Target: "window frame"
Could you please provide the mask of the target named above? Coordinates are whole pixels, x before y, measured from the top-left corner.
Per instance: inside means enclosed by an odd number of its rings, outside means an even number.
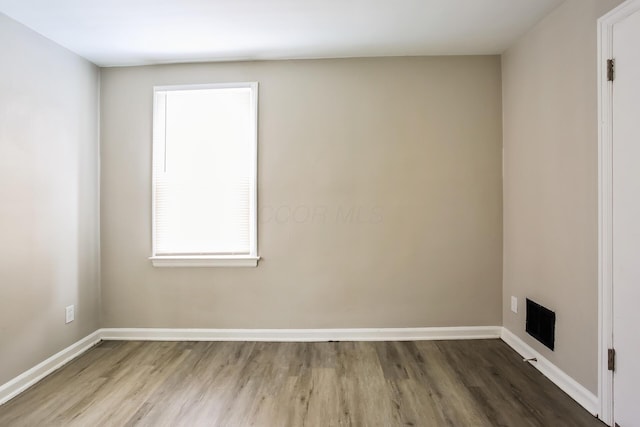
[[[153,86],[153,117],[151,189],[152,196],[151,211],[152,232],[151,241],[151,255],[149,259],[154,267],[256,267],[260,258],[258,254],[257,228],[258,224],[257,192],[258,152],[258,82],[239,82],[235,83],[221,83],[170,85]],[[159,111],[158,97],[160,92],[212,89],[228,89],[230,88],[249,88],[251,92],[251,115],[253,126],[250,147],[250,166],[252,174],[250,179],[249,224],[250,229],[249,234],[249,254],[229,255],[204,254],[166,255],[158,255],[156,249],[156,188],[155,165],[160,152],[156,148],[160,143],[160,139],[164,137],[164,130],[159,131],[160,119],[165,113]]]

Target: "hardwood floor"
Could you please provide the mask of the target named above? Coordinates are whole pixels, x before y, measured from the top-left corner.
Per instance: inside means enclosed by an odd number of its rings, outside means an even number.
[[[499,340],[472,341],[271,343],[247,342],[103,342],[15,399],[0,407],[0,426],[331,426],[554,426],[604,426]]]

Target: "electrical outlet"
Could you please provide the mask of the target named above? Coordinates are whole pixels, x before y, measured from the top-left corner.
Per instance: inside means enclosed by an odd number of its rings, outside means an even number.
[[[70,305],[65,308],[65,322],[66,324],[70,323],[75,320],[74,305]]]
[[[517,314],[518,310],[518,301],[517,297],[513,296],[511,296],[511,310],[512,312]]]

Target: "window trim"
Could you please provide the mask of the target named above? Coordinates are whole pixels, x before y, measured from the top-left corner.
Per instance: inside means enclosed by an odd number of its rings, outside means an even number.
[[[151,206],[152,233],[151,240],[151,249],[152,255],[148,258],[154,267],[256,267],[259,259],[257,233],[258,218],[257,199],[258,147],[258,82],[239,82],[235,83],[220,83],[153,86],[152,153],[151,190],[152,201]],[[155,148],[158,143],[159,133],[157,129],[159,115],[158,106],[158,92],[185,90],[216,89],[224,89],[226,88],[251,88],[252,104],[251,112],[254,125],[252,130],[251,157],[250,201],[249,212],[250,216],[249,225],[250,253],[238,255],[216,255],[212,254],[192,255],[156,255],[156,200],[154,166],[159,154]]]

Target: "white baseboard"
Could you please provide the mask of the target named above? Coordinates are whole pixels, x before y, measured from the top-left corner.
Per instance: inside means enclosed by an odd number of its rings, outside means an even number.
[[[10,400],[48,375],[82,354],[102,340],[186,341],[247,341],[292,342],[350,341],[404,341],[437,340],[492,339],[500,338],[522,356],[526,358],[536,357],[537,362],[532,362],[533,366],[592,414],[597,416],[598,398],[593,394],[510,331],[500,326],[481,327],[391,328],[319,329],[167,329],[145,328],[107,328],[98,330],[54,355],[6,383],[0,386],[0,405]]]
[[[367,328],[345,329],[166,329],[144,328],[107,328],[101,330],[101,339],[106,340],[134,340],[157,341],[256,341],[279,342],[310,342],[333,341],[399,341],[480,339],[501,338],[502,326],[490,326],[488,327],[445,327],[423,328]]]
[[[101,341],[100,330],[98,330],[57,353],[30,369],[4,384],[0,386],[0,405],[1,405],[24,391],[48,375],[82,354]]]
[[[501,339],[506,343],[524,358],[536,358],[537,362],[530,362],[534,367],[561,389],[593,415],[597,417],[598,407],[598,397],[584,387],[547,359],[517,336],[507,329],[503,328]]]

